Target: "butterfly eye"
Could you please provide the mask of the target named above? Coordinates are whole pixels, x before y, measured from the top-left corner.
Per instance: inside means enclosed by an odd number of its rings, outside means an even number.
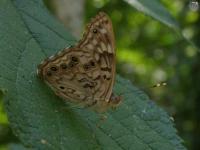
[[[57,71],[57,67],[51,67],[50,69],[53,71]]]
[[[97,29],[93,29],[93,33],[97,33]]]

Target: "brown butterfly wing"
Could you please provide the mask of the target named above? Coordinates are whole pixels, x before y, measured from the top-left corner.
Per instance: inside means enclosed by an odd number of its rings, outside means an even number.
[[[111,96],[112,92],[112,90],[115,78],[115,42],[113,29],[111,20],[110,19],[105,13],[101,12],[93,19],[92,19],[91,23],[87,25],[87,28],[82,40],[79,42],[77,46],[81,49],[92,52],[97,62],[99,62],[101,75],[104,78],[106,78],[106,80],[102,82],[104,86],[104,95],[96,95],[97,99],[99,97],[107,102],[108,102]]]

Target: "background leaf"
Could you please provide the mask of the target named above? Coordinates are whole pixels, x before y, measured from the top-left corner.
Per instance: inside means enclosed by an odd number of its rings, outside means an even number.
[[[179,26],[177,22],[176,21],[166,9],[158,0],[152,0],[150,3],[149,0],[123,0],[127,2],[138,10],[156,19],[157,20],[158,20],[168,26],[178,31],[179,30]]]
[[[173,29],[177,32],[178,36],[179,36],[183,39],[200,53],[200,50],[197,45],[196,46],[192,40],[191,40],[182,32],[180,27],[178,23],[173,17],[162,4],[159,0],[152,0],[151,2],[148,0],[123,0],[127,2],[129,2],[128,3],[139,11],[140,11],[150,16],[164,24]]]
[[[55,19],[50,16],[42,2],[34,0],[15,0],[14,2],[9,0],[0,0],[0,36],[0,52],[1,56],[0,63],[0,86],[8,91],[4,98],[5,105],[13,131],[19,138],[25,146],[34,149],[46,149],[50,150],[61,149],[84,149],[88,150],[99,149],[133,149],[142,150],[146,149],[171,150],[181,150],[185,149],[181,144],[181,140],[176,134],[176,130],[174,129],[169,117],[163,110],[158,107],[142,92],[135,88],[129,81],[117,76],[117,79],[114,90],[117,94],[123,93],[124,100],[120,107],[115,110],[111,110],[106,114],[108,118],[98,128],[99,119],[99,115],[87,109],[80,109],[66,105],[57,97],[53,93],[45,84],[36,77],[36,71],[37,65],[47,56],[49,56],[64,47],[73,44],[75,40],[69,34]]]

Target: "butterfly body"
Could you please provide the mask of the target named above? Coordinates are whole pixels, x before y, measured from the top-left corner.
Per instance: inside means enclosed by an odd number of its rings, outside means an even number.
[[[109,18],[106,14],[101,12],[95,17],[87,27],[85,34],[83,35],[83,39],[74,46],[69,48],[66,48],[55,55],[42,62],[38,67],[38,76],[48,84],[58,96],[64,99],[72,102],[79,103],[87,107],[93,107],[97,111],[101,112],[107,110],[107,108],[116,106],[121,102],[121,97],[119,96],[116,97],[112,92],[113,87],[115,78],[115,53],[114,36],[111,22]]]

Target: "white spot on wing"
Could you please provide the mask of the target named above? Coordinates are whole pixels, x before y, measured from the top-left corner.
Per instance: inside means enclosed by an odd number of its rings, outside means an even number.
[[[106,56],[105,58],[108,69],[109,68],[111,67],[110,64],[109,58]]]
[[[52,60],[54,57],[54,55],[53,55],[48,58],[48,59]]]
[[[100,29],[100,32],[103,34],[107,33],[107,30],[103,28],[104,29]]]
[[[43,61],[39,64],[42,64],[46,61]]]
[[[110,45],[111,44],[108,44],[107,49],[108,49],[108,53],[113,53],[112,50],[112,49]]]
[[[92,44],[88,44],[86,47],[91,50],[95,49],[94,48]]]
[[[60,51],[56,54],[60,55],[63,51]]]
[[[103,53],[104,52],[100,49],[102,48],[97,47],[97,49],[99,53]]]
[[[104,43],[102,41],[101,44],[101,48],[103,51],[107,51],[107,49]]]
[[[97,44],[97,40],[93,39],[92,43],[95,45]]]
[[[100,57],[98,53],[95,53],[95,56],[94,54],[96,61],[100,61],[99,60]]]
[[[101,59],[101,68],[106,68],[107,66],[106,61],[104,57],[99,58]]]
[[[39,75],[39,70],[37,68],[37,75]]]

